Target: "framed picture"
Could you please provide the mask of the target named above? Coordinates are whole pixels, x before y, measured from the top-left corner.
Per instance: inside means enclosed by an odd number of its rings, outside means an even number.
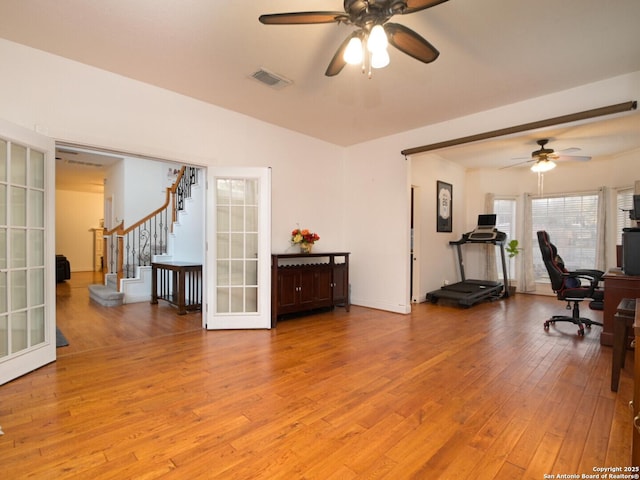
[[[437,181],[437,232],[452,232],[452,185],[441,181]]]

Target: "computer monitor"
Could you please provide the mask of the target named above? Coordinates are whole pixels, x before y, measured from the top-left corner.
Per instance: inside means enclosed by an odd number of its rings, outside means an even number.
[[[480,214],[478,217],[478,227],[495,227],[496,225],[496,219],[497,215],[495,214]]]
[[[640,220],[640,195],[633,195],[633,210],[630,211],[630,216],[628,217],[632,220]]]
[[[640,231],[632,231],[635,229],[625,229],[622,234],[622,270],[627,275],[640,275]]]

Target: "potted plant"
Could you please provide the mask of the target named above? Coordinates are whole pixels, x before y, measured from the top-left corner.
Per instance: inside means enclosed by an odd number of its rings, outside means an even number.
[[[511,239],[507,244],[505,250],[507,253],[510,260],[510,267],[511,265],[511,260],[519,254],[522,249],[519,245],[519,241],[516,239]],[[510,278],[508,288],[509,296],[515,295],[516,288],[513,284],[513,280]]]

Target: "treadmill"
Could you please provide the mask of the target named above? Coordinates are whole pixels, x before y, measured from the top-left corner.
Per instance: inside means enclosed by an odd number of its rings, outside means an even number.
[[[426,298],[432,303],[436,303],[441,299],[457,302],[460,306],[469,307],[486,300],[491,301],[509,297],[508,289],[504,287],[508,282],[508,278],[504,246],[506,242],[506,234],[495,229],[495,215],[479,215],[478,227],[474,231],[463,234],[460,240],[448,242],[455,247],[457,254],[462,281],[452,284],[443,286],[438,290],[427,293]],[[486,280],[467,279],[465,274],[461,247],[467,244],[491,244],[499,247],[501,258],[504,282],[497,282]],[[494,227],[487,227],[492,219]]]

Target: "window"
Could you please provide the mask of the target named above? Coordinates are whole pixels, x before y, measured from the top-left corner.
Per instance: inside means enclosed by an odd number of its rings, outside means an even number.
[[[501,199],[494,199],[493,207],[493,211],[496,215],[496,228],[500,231],[505,233],[507,237],[507,242],[516,238],[515,234],[516,222],[516,198],[503,198]],[[507,264],[508,274],[511,279],[515,279],[515,262],[509,261]],[[503,275],[501,259],[499,255],[496,255],[496,266],[499,279],[502,279]]]
[[[546,230],[549,234],[552,243],[556,246],[566,265],[569,270],[580,268],[595,268],[596,263],[598,195],[594,194],[583,194],[537,198],[532,200],[532,229],[534,236],[533,245],[538,245],[536,232],[540,230]],[[548,275],[540,254],[539,248],[534,248],[533,255],[534,268],[536,281],[543,282],[549,282]]]
[[[630,220],[629,210],[633,209],[633,198],[634,188],[626,188],[617,190],[617,199],[616,203],[617,207],[616,226],[616,245],[622,245],[622,228],[633,227],[631,218]]]

